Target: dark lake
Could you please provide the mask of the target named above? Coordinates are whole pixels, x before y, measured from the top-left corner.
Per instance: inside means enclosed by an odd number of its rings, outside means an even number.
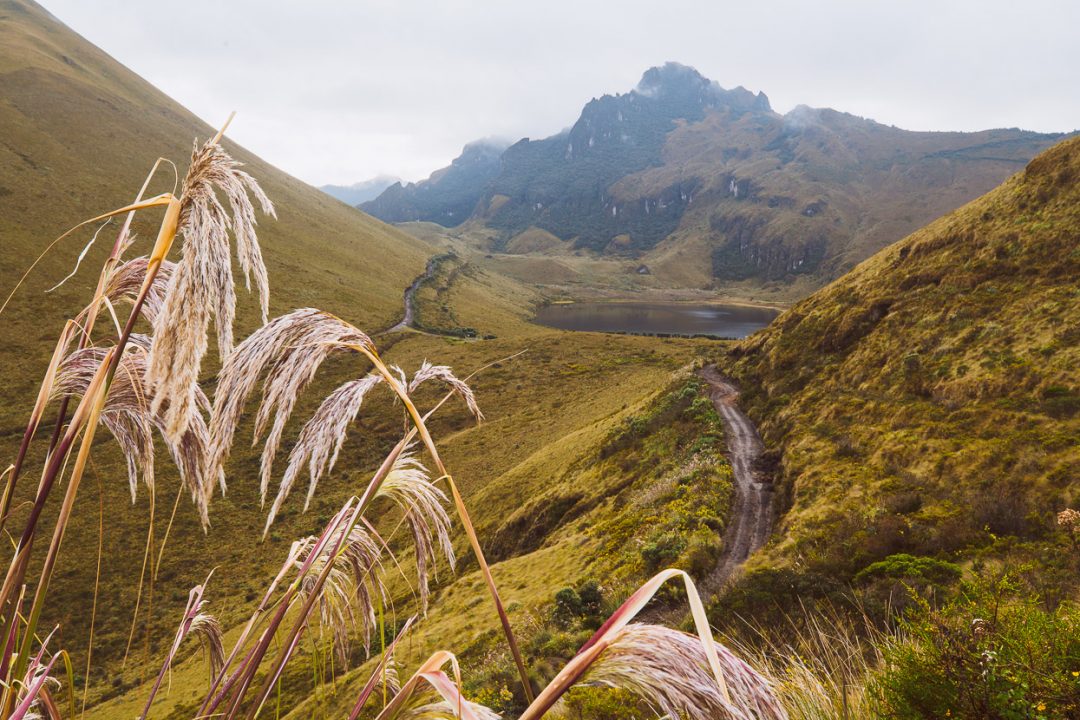
[[[540,308],[535,319],[540,324],[565,330],[651,334],[703,335],[730,338],[742,338],[767,325],[779,314],[780,310],[757,306],[672,302],[580,302],[553,304]]]

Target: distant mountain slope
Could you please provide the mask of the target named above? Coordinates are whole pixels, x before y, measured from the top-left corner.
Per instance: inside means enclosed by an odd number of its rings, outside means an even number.
[[[472,215],[478,200],[491,180],[499,174],[500,158],[507,145],[499,141],[483,140],[466,145],[461,155],[448,167],[437,171],[424,181],[403,185],[399,182],[393,184],[373,200],[359,204],[361,209],[387,222],[427,221],[450,227],[457,226]]]
[[[1055,533],[1054,513],[1080,503],[1080,296],[1080,139],[1071,139],[1043,153],[1001,187],[875,255],[846,276],[791,308],[769,327],[738,345],[731,370],[739,379],[750,415],[759,421],[766,445],[776,451],[780,489],[787,506],[769,561],[837,582],[892,553],[962,556],[978,551],[1007,552]],[[1050,567],[1055,559],[1032,551],[1039,568]],[[1062,579],[1048,570],[1040,581],[1050,584]]]
[[[381,175],[374,178],[349,185],[335,185],[331,184],[319,186],[319,189],[349,205],[355,206],[377,197],[390,186],[399,181],[397,177],[386,175]]]
[[[808,279],[811,286],[824,284],[879,249],[997,185],[1041,150],[1063,137],[1010,129],[968,133],[907,131],[831,110],[800,107],[783,116],[773,112],[766,97],[740,88],[726,91],[691,68],[670,63],[648,70],[632,92],[591,100],[570,130],[543,140],[522,140],[503,153],[501,169],[479,195],[461,199],[460,207],[475,204],[474,220],[497,232],[490,250],[518,252],[517,236],[540,229],[589,252],[608,257],[642,258],[661,286],[707,287],[745,281],[758,284]],[[364,208],[390,221],[415,219],[400,192],[392,188]]]
[[[0,244],[0,286],[4,297],[37,255],[55,238],[79,220],[130,202],[157,157],[166,156],[183,173],[194,139],[207,139],[215,130],[66,27],[33,2],[2,0],[0,4]],[[260,219],[260,234],[268,264],[275,312],[300,303],[321,304],[349,314],[373,329],[392,324],[399,316],[402,290],[421,271],[432,250],[415,238],[363,215],[273,167],[226,139],[226,146],[257,177],[279,210],[279,220]],[[38,351],[38,336],[59,330],[62,314],[93,291],[92,254],[77,277],[51,295],[42,292],[68,273],[92,229],[66,240],[48,255],[0,319],[0,362],[6,367],[23,367],[28,344]],[[9,377],[1,394],[7,412],[22,418],[25,410],[13,399],[25,397],[29,384],[37,381],[36,367],[32,377]],[[172,168],[165,165],[150,190],[156,192],[173,189]],[[242,292],[242,320],[251,320],[254,303]],[[149,216],[137,229],[144,238],[154,232]],[[94,249],[100,259],[110,242],[102,238]],[[230,108],[222,108],[217,122],[224,122]],[[233,126],[246,122],[241,114]]]

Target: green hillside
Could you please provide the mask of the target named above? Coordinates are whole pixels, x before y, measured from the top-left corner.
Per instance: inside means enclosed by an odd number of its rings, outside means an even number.
[[[1044,152],[999,188],[881,252],[838,281],[788,310],[773,325],[738,345],[729,359],[730,370],[740,381],[749,414],[758,421],[767,447],[773,451],[783,515],[775,539],[744,583],[749,593],[776,591],[781,601],[840,591],[861,569],[898,553],[981,564],[1005,557],[1030,563],[1030,582],[1047,603],[1071,595],[1077,584],[1066,543],[1055,521],[1057,512],[1080,503],[1080,287],[1080,140],[1072,139]]]

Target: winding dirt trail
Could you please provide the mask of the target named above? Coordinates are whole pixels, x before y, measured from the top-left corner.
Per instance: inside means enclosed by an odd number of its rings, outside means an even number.
[[[710,385],[710,397],[722,421],[727,442],[729,458],[734,470],[735,486],[735,500],[730,524],[724,538],[724,550],[712,574],[706,581],[706,587],[711,591],[721,590],[735,572],[753,552],[765,544],[771,529],[773,492],[770,480],[755,468],[764,450],[763,443],[754,425],[738,406],[738,390],[722,376],[715,366],[706,366],[699,373]]]
[[[404,292],[404,317],[401,321],[384,332],[384,334],[412,329],[417,330],[412,327],[415,313],[414,306],[414,296],[423,283],[432,277],[438,267],[438,257],[432,257],[427,262],[424,273],[417,277]]]

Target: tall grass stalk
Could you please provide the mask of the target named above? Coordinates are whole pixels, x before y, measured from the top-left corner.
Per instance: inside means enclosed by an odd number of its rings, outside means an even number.
[[[749,659],[770,681],[793,720],[870,720],[879,717],[879,708],[872,690],[874,674],[884,664],[880,648],[899,640],[897,635],[879,629],[866,617],[853,619],[836,608],[827,607],[813,611],[803,608],[797,616],[789,616],[780,628],[751,627],[733,642],[733,647],[744,657]]]

